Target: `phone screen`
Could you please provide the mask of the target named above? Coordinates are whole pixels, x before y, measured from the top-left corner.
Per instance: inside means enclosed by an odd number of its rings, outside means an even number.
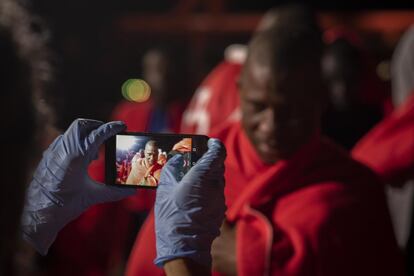
[[[117,185],[129,187],[156,188],[159,183],[162,170],[166,162],[172,157],[177,154],[182,155],[184,161],[177,177],[182,178],[198,160],[207,149],[207,143],[208,137],[197,135],[151,134],[141,133],[120,133],[109,140],[106,144],[106,180],[107,184]]]

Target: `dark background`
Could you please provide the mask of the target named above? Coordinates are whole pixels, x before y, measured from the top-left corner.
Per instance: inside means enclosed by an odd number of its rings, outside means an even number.
[[[52,44],[56,57],[58,87],[54,89],[58,122],[59,128],[66,128],[73,119],[80,117],[108,120],[112,109],[121,98],[121,85],[126,79],[141,76],[141,58],[146,50],[153,47],[167,47],[174,57],[174,65],[177,71],[177,85],[170,90],[178,99],[187,100],[208,71],[223,58],[223,49],[231,43],[246,43],[260,18],[266,10],[276,5],[293,1],[203,0],[158,0],[96,1],[74,0],[70,1],[36,0],[28,3],[46,20],[52,31]],[[311,6],[318,12],[323,28],[344,24],[358,30],[368,39],[371,50],[378,62],[389,59],[393,48],[402,32],[409,24],[414,22],[414,1],[375,1],[371,0],[349,1],[311,1]]]

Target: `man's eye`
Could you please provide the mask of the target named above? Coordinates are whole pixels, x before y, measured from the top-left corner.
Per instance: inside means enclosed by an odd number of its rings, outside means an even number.
[[[251,106],[253,110],[257,111],[261,111],[265,109],[266,109],[267,105],[263,103],[252,103]]]

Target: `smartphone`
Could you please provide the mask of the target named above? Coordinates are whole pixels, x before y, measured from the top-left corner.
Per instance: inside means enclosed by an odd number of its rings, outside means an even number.
[[[170,158],[177,154],[182,155],[184,160],[183,165],[177,177],[182,178],[207,150],[207,145],[208,137],[203,135],[169,134],[139,133],[123,132],[109,138],[105,144],[105,176],[107,184],[125,187],[146,188],[152,189],[157,188],[163,167]]]

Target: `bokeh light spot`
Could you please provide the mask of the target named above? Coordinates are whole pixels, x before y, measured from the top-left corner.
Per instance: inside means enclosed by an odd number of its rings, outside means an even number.
[[[384,60],[377,65],[376,70],[377,74],[382,81],[388,81],[391,79],[390,66],[390,61],[386,60]]]
[[[150,86],[143,80],[139,79],[129,79],[123,83],[121,90],[122,90],[122,94],[125,99],[129,101],[140,102],[144,102],[148,100],[150,96],[151,92]]]

